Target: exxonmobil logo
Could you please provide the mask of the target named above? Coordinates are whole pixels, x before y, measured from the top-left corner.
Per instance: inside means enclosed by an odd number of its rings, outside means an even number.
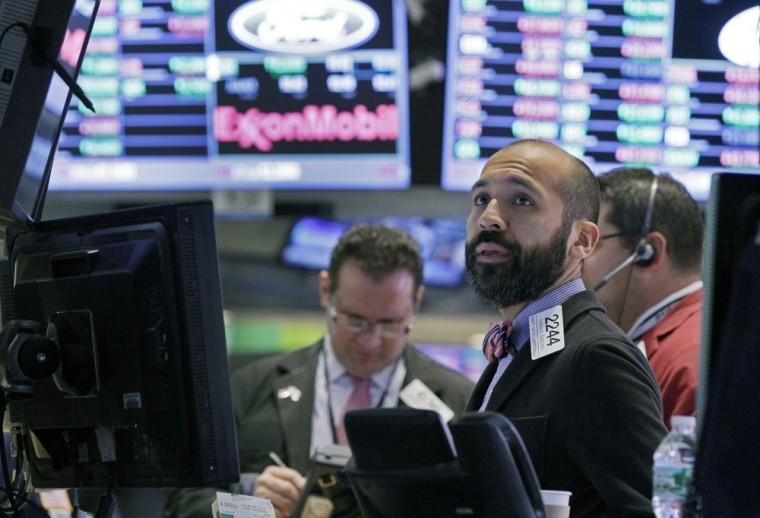
[[[373,37],[377,31],[379,22],[376,12],[361,1],[355,0],[254,0],[239,7],[231,14],[228,23],[228,29],[233,38],[241,44],[250,48],[271,52],[302,55],[326,53],[358,46]]]
[[[398,139],[399,129],[397,106],[393,105],[378,105],[374,111],[361,104],[354,106],[353,111],[339,111],[335,105],[307,105],[300,111],[284,113],[262,112],[255,108],[251,108],[241,113],[234,106],[224,105],[215,107],[213,115],[213,131],[216,141],[222,143],[236,143],[242,148],[247,149],[253,147],[263,152],[270,152],[275,144],[282,141],[290,142],[321,141],[392,141]]]

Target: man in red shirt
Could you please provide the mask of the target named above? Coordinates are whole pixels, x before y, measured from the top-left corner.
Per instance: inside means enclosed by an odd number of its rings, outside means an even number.
[[[656,175],[647,168],[619,168],[599,177],[602,200],[599,223],[600,239],[595,252],[585,261],[583,278],[587,286],[593,287],[612,320],[621,327],[647,358],[660,386],[665,424],[669,428],[671,415],[694,415],[700,345],[703,289],[700,281],[703,228],[702,219],[697,205],[683,186],[668,175]]]

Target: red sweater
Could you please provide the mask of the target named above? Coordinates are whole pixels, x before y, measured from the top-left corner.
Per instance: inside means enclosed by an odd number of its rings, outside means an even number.
[[[648,359],[661,390],[663,402],[663,416],[666,427],[670,430],[670,416],[675,415],[695,415],[696,405],[697,378],[700,350],[703,289],[701,289],[686,296],[656,325],[643,336]]]

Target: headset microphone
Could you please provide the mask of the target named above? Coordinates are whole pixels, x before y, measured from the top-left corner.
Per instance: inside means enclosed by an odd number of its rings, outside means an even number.
[[[651,263],[656,254],[655,248],[649,242],[644,242],[637,245],[636,251],[635,251],[622,262],[605,275],[593,288],[594,291],[598,290],[608,283],[612,278],[627,267],[633,264],[645,266]]]
[[[658,177],[655,175],[651,185],[647,208],[644,221],[641,230],[640,239],[636,247],[631,255],[605,275],[594,287],[594,291],[598,290],[608,283],[613,277],[626,268],[631,265],[647,266],[652,263],[656,255],[656,250],[652,244],[645,240],[650,231],[653,217],[655,197],[657,191]]]

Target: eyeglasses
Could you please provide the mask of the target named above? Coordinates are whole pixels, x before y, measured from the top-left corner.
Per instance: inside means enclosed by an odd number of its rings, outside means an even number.
[[[393,321],[377,321],[365,319],[357,316],[348,315],[337,310],[330,304],[327,307],[327,313],[336,326],[345,331],[357,334],[361,334],[377,327],[382,338],[396,338],[408,334],[412,327],[412,323],[403,320]]]
[[[619,232],[618,232],[601,236],[599,238],[600,241],[612,238],[624,236],[628,235],[632,235],[636,232],[625,231],[621,231]]]

